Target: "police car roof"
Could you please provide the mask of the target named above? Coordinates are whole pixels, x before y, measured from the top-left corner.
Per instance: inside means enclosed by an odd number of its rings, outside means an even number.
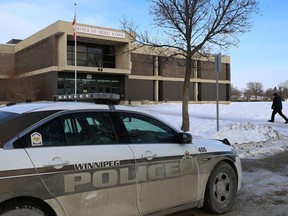
[[[53,110],[90,110],[88,109],[95,110],[109,110],[109,109],[138,111],[140,111],[130,106],[118,105],[117,106],[109,105],[97,104],[85,102],[31,102],[29,103],[22,103],[13,105],[5,106],[0,108],[0,111],[2,111],[20,114],[30,112],[48,111]]]

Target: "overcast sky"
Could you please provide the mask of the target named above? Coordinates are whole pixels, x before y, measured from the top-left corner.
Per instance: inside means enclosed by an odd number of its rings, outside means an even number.
[[[288,0],[260,0],[261,15],[253,16],[254,25],[251,31],[240,37],[240,42],[237,48],[232,48],[222,54],[231,56],[231,78],[232,84],[240,90],[246,88],[246,84],[250,81],[255,82],[260,82],[264,85],[264,89],[273,88],[282,82],[288,80]],[[74,14],[74,0],[0,0],[0,43],[4,44],[13,38],[16,39],[24,39],[58,20],[70,21],[72,22]],[[125,16],[128,20],[133,19],[141,28],[146,29],[151,26],[152,19],[148,11],[148,2],[145,0],[77,0],[77,22],[80,23],[113,28],[120,28],[120,21]]]

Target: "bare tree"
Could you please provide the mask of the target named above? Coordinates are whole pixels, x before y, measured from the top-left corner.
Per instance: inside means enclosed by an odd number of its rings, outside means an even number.
[[[193,67],[193,59],[207,54],[217,49],[224,50],[237,45],[239,41],[237,37],[242,33],[249,31],[251,27],[251,14],[258,12],[258,1],[256,0],[166,0],[149,0],[151,4],[150,9],[150,13],[153,17],[155,28],[159,30],[156,35],[145,32],[141,33],[137,32],[137,28],[133,22],[123,21],[123,29],[133,37],[135,42],[141,45],[149,45],[153,47],[169,48],[169,56],[181,56],[186,59],[184,83],[183,86],[182,112],[182,125],[181,130],[188,131],[190,127],[188,110],[189,98],[189,91],[190,79]]]
[[[245,85],[247,86],[247,90],[251,93],[251,95],[255,97],[255,101],[256,100],[260,97],[258,96],[262,96],[264,91],[263,90],[263,84],[259,82],[249,82]]]
[[[252,93],[250,89],[245,88],[245,89],[242,90],[244,95],[244,99],[245,101],[249,101],[251,99]]]
[[[275,93],[275,89],[271,88],[269,88],[265,91],[265,95],[267,99],[272,100],[273,100],[273,93]]]
[[[283,82],[278,85],[278,88],[281,94],[282,99],[288,99],[288,80],[287,80]]]
[[[231,86],[231,100],[235,100],[234,101],[241,97],[242,93],[238,88],[232,85]]]

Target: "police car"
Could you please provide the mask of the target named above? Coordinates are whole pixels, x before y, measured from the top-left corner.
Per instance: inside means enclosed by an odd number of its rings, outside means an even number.
[[[241,185],[241,164],[238,156],[227,140],[214,140],[194,138],[189,134],[181,132],[157,118],[128,106],[100,105],[90,103],[68,102],[36,102],[7,106],[0,108],[0,215],[6,216],[113,216],[156,215],[165,215],[185,209],[202,207],[206,210],[213,213],[223,213],[228,211],[233,205],[237,193]]]

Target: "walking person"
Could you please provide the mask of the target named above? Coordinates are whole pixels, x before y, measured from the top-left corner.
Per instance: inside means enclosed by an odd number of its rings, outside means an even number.
[[[272,122],[274,122],[275,115],[278,113],[281,117],[285,119],[285,124],[287,124],[288,123],[288,119],[287,118],[282,112],[282,100],[280,96],[276,93],[274,93],[273,96],[274,96],[273,101],[271,108],[272,109],[273,109],[271,116],[271,119],[267,121]]]

